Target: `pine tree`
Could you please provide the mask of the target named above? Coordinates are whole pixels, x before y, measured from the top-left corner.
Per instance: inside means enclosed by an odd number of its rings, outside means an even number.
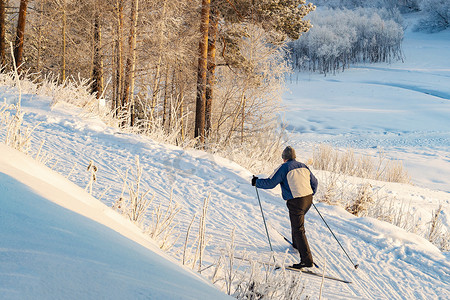
[[[205,136],[205,116],[206,94],[207,73],[208,37],[209,26],[210,4],[210,0],[202,0],[201,21],[200,30],[201,38],[199,44],[199,51],[197,79],[197,90],[196,107],[195,122],[194,137],[199,139],[200,143],[203,145]]]
[[[20,68],[23,58],[24,37],[26,20],[27,8],[28,0],[21,0],[20,3],[19,14],[16,32],[15,46],[14,49],[14,57],[17,67]]]
[[[3,69],[6,64],[6,4],[7,0],[0,0],[0,70]]]

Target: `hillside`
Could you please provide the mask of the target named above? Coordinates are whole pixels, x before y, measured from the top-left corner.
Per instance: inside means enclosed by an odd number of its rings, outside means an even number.
[[[159,249],[152,240],[142,234],[135,225],[129,222],[62,176],[37,163],[31,158],[0,144],[0,200],[2,208],[0,212],[1,227],[0,232],[2,258],[0,272],[0,294],[2,299],[192,299],[224,299],[228,298],[196,274],[181,267]]]
[[[237,255],[245,250],[250,256],[268,260],[269,250],[254,189],[249,184],[251,173],[229,161],[197,151],[186,151],[176,147],[158,144],[147,138],[128,134],[121,134],[94,118],[82,117],[80,109],[61,103],[50,109],[50,100],[31,95],[24,95],[22,105],[27,109],[26,121],[32,124],[43,122],[35,132],[36,140],[45,139],[45,151],[53,155],[53,168],[82,187],[86,186],[89,176],[86,167],[91,159],[98,166],[97,181],[94,185],[94,196],[100,196],[108,186],[110,188],[101,200],[109,206],[119,197],[122,186],[120,177],[115,173],[115,169],[123,171],[134,164],[134,157],[138,155],[145,172],[143,177],[145,183],[157,196],[157,201],[166,206],[172,190],[174,200],[181,204],[183,210],[177,217],[183,237],[193,214],[200,212],[205,197],[211,195],[207,218],[207,236],[211,239],[206,249],[205,267],[213,262],[230,241],[230,233],[235,229]],[[418,299],[448,296],[447,281],[450,270],[448,253],[442,253],[427,241],[387,223],[368,218],[357,218],[340,208],[318,203],[319,208],[350,254],[360,265],[360,269],[354,271],[314,210],[308,213],[307,230],[317,262],[323,266],[327,260],[327,269],[330,274],[354,281],[351,286],[327,281],[323,294],[326,298],[373,298],[378,299],[409,298],[413,295]],[[284,202],[276,192],[260,192],[266,216],[272,226],[288,236],[289,232],[288,218]],[[448,201],[448,193],[404,185],[372,182],[385,187],[387,193],[407,198],[413,195],[418,199],[435,203]],[[321,281],[305,277],[306,295],[318,295]],[[274,250],[280,254],[289,249],[279,235],[271,229]],[[54,269],[44,268],[55,278],[64,282],[79,273],[68,272],[64,277],[56,275]],[[20,214],[21,208],[28,207],[24,204],[9,209],[8,216]],[[182,237],[176,244],[172,252],[178,257],[183,245]],[[10,182],[10,189],[23,185],[8,177],[3,177]],[[137,276],[159,276],[158,272],[150,271],[146,274],[131,272]],[[11,203],[11,192],[2,195],[2,202]],[[41,221],[42,230],[54,230],[54,226]],[[8,100],[14,101],[14,90],[8,89]],[[108,257],[111,253],[106,246],[100,253]],[[109,281],[98,280],[98,285],[110,285]],[[57,217],[45,210],[47,219]],[[35,283],[46,292],[49,287]],[[19,253],[16,260],[20,262],[23,258]],[[28,169],[30,163],[19,164]],[[317,172],[320,179],[324,178],[322,172]],[[80,238],[79,244],[86,243]],[[77,228],[82,220],[78,219]],[[72,248],[77,249],[77,242]],[[59,215],[58,208],[54,214]]]

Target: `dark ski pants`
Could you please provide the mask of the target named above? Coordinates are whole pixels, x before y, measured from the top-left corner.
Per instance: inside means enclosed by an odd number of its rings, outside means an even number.
[[[306,264],[313,263],[313,259],[307,240],[305,233],[304,221],[304,217],[312,205],[313,196],[309,194],[308,196],[290,199],[286,203],[289,210],[289,215],[291,223],[292,237],[293,246],[298,250],[300,254],[301,262]]]

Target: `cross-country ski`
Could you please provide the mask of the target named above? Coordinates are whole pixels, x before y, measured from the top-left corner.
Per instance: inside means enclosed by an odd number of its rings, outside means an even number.
[[[320,272],[317,272],[306,269],[302,269],[294,268],[290,266],[285,266],[284,268],[287,270],[295,272],[300,272],[300,273],[323,278],[330,280],[336,281],[349,284],[353,282],[349,281],[328,275],[320,274]]]

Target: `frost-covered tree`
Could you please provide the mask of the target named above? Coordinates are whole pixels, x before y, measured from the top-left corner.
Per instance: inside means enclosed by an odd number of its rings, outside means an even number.
[[[418,2],[421,0],[315,0],[313,3],[319,7],[338,8],[343,8],[352,9],[364,7],[365,8],[382,8],[390,10],[398,10],[402,12],[419,11],[419,6]]]
[[[0,0],[0,67],[2,70],[6,63],[6,4],[7,0]]]
[[[25,35],[24,52],[24,67],[39,75],[53,76],[54,81],[88,79],[93,93],[102,94],[118,125],[138,132],[160,136],[165,135],[170,142],[181,144],[195,136],[195,117],[199,68],[199,49],[201,6],[201,0],[45,0],[30,1],[27,23],[29,34]],[[254,134],[268,134],[274,137],[275,117],[282,88],[283,73],[287,71],[284,49],[286,40],[295,39],[310,28],[310,22],[304,18],[313,8],[312,4],[307,5],[304,0],[264,0],[258,1],[236,0],[211,0],[211,9],[208,21],[206,72],[205,107],[201,114],[205,120],[203,128],[197,132],[212,133],[206,137],[209,149],[219,149],[213,143],[232,146],[236,141],[243,145]],[[7,20],[7,35],[13,38],[12,25],[18,20],[15,16]]]
[[[212,116],[213,124],[210,138],[225,145],[230,144],[242,143],[265,133],[269,133],[273,128],[276,115],[280,108],[280,93],[283,89],[283,75],[289,70],[282,54],[282,49],[269,43],[271,36],[261,28],[255,25],[247,24],[233,24],[240,30],[246,33],[246,38],[238,41],[238,46],[241,50],[242,59],[247,62],[245,68],[219,68],[217,72],[217,84],[215,109]]]
[[[354,10],[340,9],[322,9],[311,15],[311,21],[315,26],[300,39],[289,44],[293,66],[298,69],[324,73],[331,73],[348,68],[350,64],[360,62],[387,62],[402,58],[401,47],[403,36],[403,27],[396,21],[397,15],[387,19],[390,14],[384,10],[359,8]]]
[[[418,30],[429,32],[436,32],[444,30],[450,27],[450,1],[444,0],[420,0],[420,9],[425,13],[425,17],[419,21],[416,27],[417,31]]]
[[[207,74],[205,81],[198,80],[197,87],[198,94],[197,99],[196,122],[195,135],[202,138],[201,134],[209,135],[213,130],[212,114],[214,87],[216,76],[216,65],[236,69],[236,72],[244,71],[251,72],[252,58],[243,56],[240,46],[240,40],[246,38],[245,26],[238,26],[242,24],[254,24],[270,34],[266,39],[267,43],[281,45],[287,38],[296,39],[311,27],[310,23],[303,18],[315,8],[312,4],[308,4],[303,0],[293,0],[277,1],[273,0],[253,1],[235,0],[237,1],[215,0],[211,1],[210,26],[206,27],[210,32],[208,38],[209,48],[214,54],[205,53],[208,49],[204,45],[202,54],[203,60],[199,60],[199,65],[206,58],[210,61],[199,68],[198,74]],[[215,50],[219,48],[221,62],[216,64]],[[215,44],[220,40],[220,45]],[[202,86],[207,83],[207,86]]]

